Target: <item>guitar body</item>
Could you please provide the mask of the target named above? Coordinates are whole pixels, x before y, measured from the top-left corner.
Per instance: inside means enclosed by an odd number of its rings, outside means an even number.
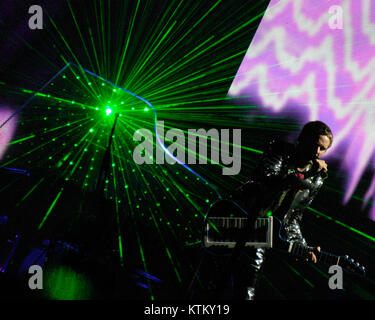
[[[205,247],[218,253],[220,248],[233,249],[238,242],[242,247],[263,248],[273,248],[273,217],[257,218],[248,215],[247,212],[236,203],[228,200],[220,200],[211,206],[205,218],[205,229],[203,242]]]
[[[228,284],[234,261],[236,261],[241,250],[249,251],[246,248],[268,248],[271,250],[277,249],[304,260],[311,251],[314,251],[318,261],[318,263],[328,265],[338,265],[342,267],[344,271],[350,274],[365,277],[365,268],[347,256],[342,256],[329,253],[324,251],[316,252],[313,248],[294,242],[286,241],[281,235],[280,231],[283,227],[281,221],[275,217],[256,218],[250,216],[240,205],[233,201],[229,200],[219,200],[210,207],[205,218],[204,230],[202,242],[205,254],[203,259],[204,263],[198,268],[199,280],[197,286],[194,290],[195,297],[203,299],[215,297],[224,297],[227,293],[230,299],[231,286]],[[251,220],[251,224],[246,225]]]
[[[281,237],[282,224],[280,220],[272,216],[261,218],[252,217],[236,202],[229,200],[219,200],[211,206],[205,217],[204,235],[203,244],[207,252],[218,256],[223,255],[233,255],[233,249],[243,249],[248,247],[257,248],[276,248],[285,251],[294,256],[305,259],[313,250],[317,258],[317,262],[328,265],[340,265],[346,272],[364,277],[365,275],[365,268],[347,256],[337,255],[323,251],[318,252],[313,248],[301,244],[297,242],[290,242]],[[237,251],[234,255],[238,255]]]

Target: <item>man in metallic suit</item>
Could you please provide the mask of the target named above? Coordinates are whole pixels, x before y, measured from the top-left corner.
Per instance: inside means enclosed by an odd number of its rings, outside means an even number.
[[[314,121],[306,123],[300,133],[296,144],[278,141],[273,141],[269,144],[255,170],[252,178],[231,195],[232,199],[242,204],[250,214],[262,217],[270,212],[283,222],[282,234],[288,240],[308,245],[301,232],[300,225],[304,209],[309,206],[322,186],[327,174],[327,165],[325,161],[320,159],[332,145],[333,137],[332,132],[326,124],[320,121]],[[234,290],[236,299],[254,300],[255,296],[255,290],[265,259],[267,249],[259,248],[246,253],[246,268],[245,277],[237,277],[234,271]],[[305,260],[316,263],[316,257],[313,250]],[[244,259],[240,256],[239,263],[243,266]],[[320,246],[314,249],[320,252]],[[242,273],[238,271],[237,275]]]

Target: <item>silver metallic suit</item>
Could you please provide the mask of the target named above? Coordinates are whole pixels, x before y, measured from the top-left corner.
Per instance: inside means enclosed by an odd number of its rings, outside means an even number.
[[[312,165],[306,169],[303,173],[297,172],[296,161],[296,146],[289,143],[274,140],[270,142],[254,171],[253,177],[232,194],[231,198],[244,206],[249,213],[258,216],[264,216],[271,211],[273,216],[275,216],[283,222],[282,234],[288,241],[295,241],[307,245],[306,241],[302,235],[300,225],[304,209],[310,205],[319,190],[323,184],[324,177],[324,173],[318,173]],[[254,299],[256,286],[262,269],[264,265],[267,249],[259,248],[248,251],[241,256],[238,263],[238,269],[235,273],[241,276],[234,280],[235,296],[236,299],[245,299],[250,300]],[[247,270],[243,271],[243,265]]]

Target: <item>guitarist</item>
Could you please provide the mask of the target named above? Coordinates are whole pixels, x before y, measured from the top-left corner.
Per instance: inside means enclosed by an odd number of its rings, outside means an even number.
[[[230,198],[239,203],[253,216],[248,219],[252,221],[253,217],[262,217],[271,211],[273,216],[277,217],[283,222],[282,235],[288,240],[307,245],[306,241],[302,235],[300,225],[304,209],[309,206],[322,186],[327,174],[327,163],[321,158],[331,146],[333,141],[333,135],[331,129],[324,123],[320,121],[312,121],[305,124],[298,137],[296,144],[278,141],[271,141],[254,171],[253,178],[233,192]],[[257,248],[246,252],[242,251],[234,266],[234,285],[235,299],[246,300],[254,300],[257,281],[265,261],[266,248]],[[312,250],[305,260],[316,263],[316,256]],[[320,252],[320,246],[313,249]],[[246,270],[243,270],[245,264]]]

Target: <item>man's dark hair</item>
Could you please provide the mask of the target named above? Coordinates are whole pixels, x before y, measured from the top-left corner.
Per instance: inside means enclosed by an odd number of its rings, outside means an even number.
[[[324,123],[320,121],[312,121],[305,124],[300,133],[297,140],[299,142],[310,139],[317,136],[322,135],[328,136],[330,140],[330,146],[332,145],[333,137],[333,135],[331,129]]]

